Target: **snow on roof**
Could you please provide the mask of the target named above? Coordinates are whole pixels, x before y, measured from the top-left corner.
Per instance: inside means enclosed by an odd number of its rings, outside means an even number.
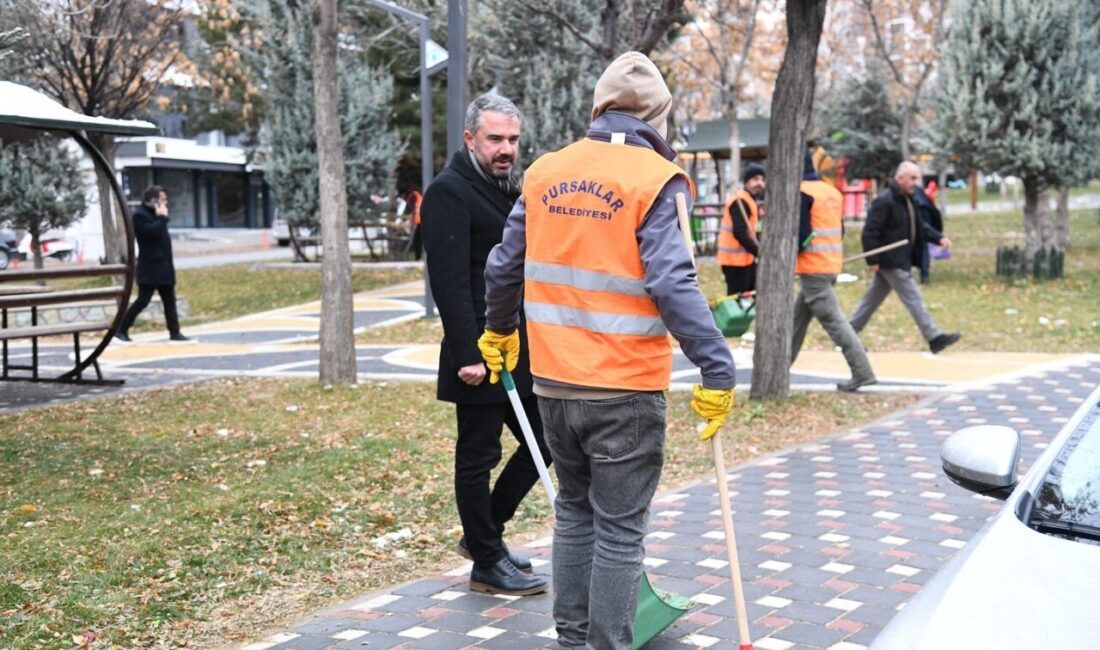
[[[56,101],[41,93],[22,85],[6,81],[0,81],[0,124],[8,124],[41,129],[73,129],[95,132],[134,135],[154,135],[159,133],[159,129],[152,123],[138,120],[123,120],[86,116],[66,108]]]

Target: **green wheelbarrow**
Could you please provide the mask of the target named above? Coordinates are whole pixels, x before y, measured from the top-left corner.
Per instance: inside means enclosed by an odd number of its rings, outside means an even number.
[[[755,292],[745,292],[721,298],[712,309],[712,313],[715,323],[725,337],[738,337],[748,331],[754,321],[756,300]]]
[[[643,572],[640,578],[640,588],[634,628],[633,650],[641,648],[679,618],[685,614],[695,605],[694,601],[679,595],[663,591],[652,586],[647,575]],[[547,468],[538,450],[539,448],[510,373],[506,369],[501,371],[501,378],[508,397],[517,417],[526,443],[531,454],[552,508],[556,498],[556,493]]]

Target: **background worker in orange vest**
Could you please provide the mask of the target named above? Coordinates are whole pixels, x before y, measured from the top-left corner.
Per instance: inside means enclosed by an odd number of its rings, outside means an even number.
[[[509,215],[502,243],[493,249],[486,267],[487,330],[478,343],[491,373],[515,363],[520,350],[517,332],[521,304],[526,315],[532,374],[546,438],[559,482],[553,550],[554,612],[559,645],[613,650],[631,647],[649,507],[663,466],[667,390],[672,367],[671,332],[688,358],[702,370],[702,384],[695,387],[692,407],[709,422],[701,437],[707,441],[723,423],[733,401],[734,371],[732,356],[699,289],[692,260],[679,227],[675,203],[677,192],[692,198],[692,187],[665,139],[671,95],[657,67],[645,55],[629,51],[612,62],[596,83],[591,125],[586,138],[537,160],[526,172],[522,196]]]
[[[841,272],[843,255],[843,196],[839,191],[819,178],[808,152],[805,158],[804,176],[800,186],[802,201],[799,235],[799,252],[796,262],[796,271],[800,281],[801,289],[794,306],[794,324],[791,351],[791,364],[798,357],[811,317],[818,320],[835,345],[840,347],[852,374],[850,381],[836,384],[839,391],[853,392],[864,386],[875,384],[876,380],[862,343],[841,309],[834,288],[836,277]]]
[[[410,217],[409,223],[411,230],[411,241],[410,245],[416,260],[420,260],[422,256],[423,245],[422,241],[421,218],[421,206],[423,199],[422,195],[416,188],[412,188],[403,196],[406,202],[404,213]]]
[[[733,194],[725,206],[719,231],[717,260],[723,271],[727,287],[727,296],[755,290],[756,264],[758,245],[756,234],[759,217],[759,203],[766,186],[765,170],[759,164],[748,164],[743,175],[743,187]]]

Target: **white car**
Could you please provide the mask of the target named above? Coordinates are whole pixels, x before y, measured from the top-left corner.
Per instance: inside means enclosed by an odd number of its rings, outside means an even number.
[[[875,639],[871,649],[890,650],[923,649],[931,650],[996,648],[1000,650],[1050,648],[1081,650],[1100,648],[1100,630],[1094,605],[1100,601],[1100,459],[1100,388],[1090,395],[1017,486],[1017,466],[1021,445],[1019,435],[1009,427],[982,425],[959,430],[946,440],[941,451],[942,467],[952,480],[971,491],[1006,500],[1004,508],[918,593]]]

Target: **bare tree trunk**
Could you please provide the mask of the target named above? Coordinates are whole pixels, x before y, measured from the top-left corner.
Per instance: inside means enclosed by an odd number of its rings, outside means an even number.
[[[354,344],[353,305],[348,237],[347,196],[339,108],[336,41],[337,35],[336,0],[310,0],[312,21],[312,61],[315,125],[318,155],[322,243],[322,297],[320,335],[320,380],[326,383],[355,383],[357,378]]]
[[[1025,254],[1029,267],[1039,249],[1050,247],[1053,243],[1053,229],[1050,219],[1049,202],[1046,190],[1041,187],[1037,178],[1028,177],[1023,180],[1025,196],[1024,212]]]
[[[97,191],[104,245],[104,262],[108,264],[118,264],[124,262],[125,252],[125,245],[123,241],[124,229],[119,228],[115,208],[115,199],[111,179],[105,171],[96,166],[95,170]],[[116,149],[114,136],[109,134],[88,134],[95,146],[102,152],[105,159],[111,167],[110,174],[114,174],[115,153]],[[141,192],[146,188],[136,188],[136,192]]]
[[[937,195],[937,202],[939,209],[945,218],[948,214],[947,189],[947,173],[942,162],[938,163],[941,167],[938,176],[939,191]]]
[[[727,113],[729,124],[730,137],[729,142],[730,148],[731,184],[731,188],[736,188],[741,178],[741,162],[740,141],[739,122],[737,118],[736,103],[732,98],[727,103]]]
[[[910,140],[911,139],[916,110],[916,97],[914,97],[906,105],[905,113],[903,119],[900,137],[900,150],[903,161],[909,161],[911,154]]]
[[[36,269],[42,269],[44,266],[44,261],[41,248],[41,233],[36,230],[30,230],[31,242],[31,248],[33,263],[33,267]],[[43,286],[46,282],[40,282]]]
[[[1069,199],[1069,188],[1065,185],[1057,187],[1057,196],[1055,226],[1056,245],[1059,250],[1064,250],[1070,247],[1071,243],[1071,234],[1068,203]]]
[[[762,241],[753,376],[751,395],[752,399],[772,399],[787,396],[790,386],[789,364],[792,327],[792,294],[794,262],[800,207],[799,187],[805,150],[805,138],[812,110],[817,50],[825,16],[826,0],[787,0],[786,7],[788,42],[774,90],[769,138],[769,191],[766,199],[767,235]]]

